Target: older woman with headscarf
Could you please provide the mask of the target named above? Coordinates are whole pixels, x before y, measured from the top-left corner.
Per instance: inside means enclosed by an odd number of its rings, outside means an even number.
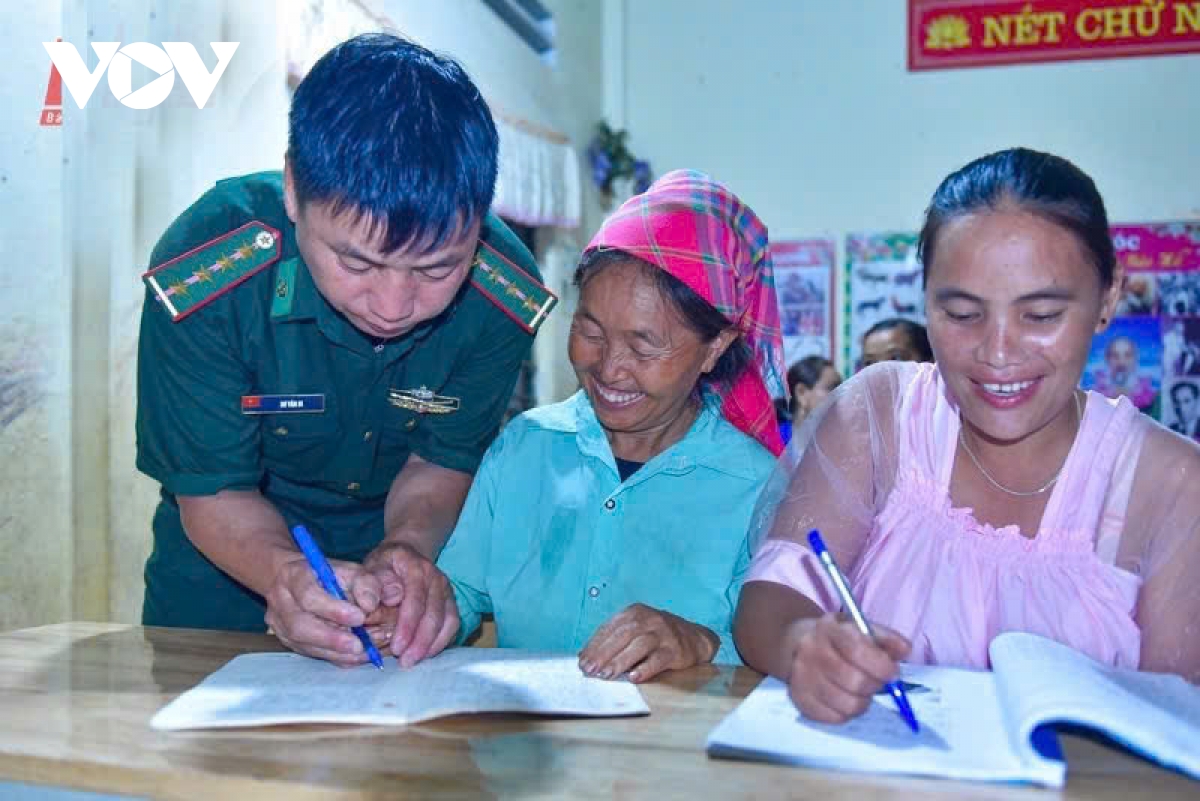
[[[580,653],[580,667],[591,676],[645,681],[662,672],[708,662],[738,662],[730,631],[741,575],[750,558],[745,535],[754,505],[782,447],[770,398],[783,392],[780,332],[766,228],[728,189],[699,172],[671,172],[609,217],[586,250],[574,278],[581,293],[570,331],[569,357],[583,388],[567,401],[532,410],[512,420],[485,455],[457,525],[437,563],[451,583],[460,618],[459,643],[474,633],[484,614],[494,614],[498,646]]]

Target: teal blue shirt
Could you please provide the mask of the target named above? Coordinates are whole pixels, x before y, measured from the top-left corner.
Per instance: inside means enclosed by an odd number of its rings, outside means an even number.
[[[567,401],[529,411],[511,421],[485,454],[456,527],[437,563],[451,581],[462,622],[460,643],[476,630],[483,614],[494,614],[499,646],[563,652],[580,652],[599,626],[635,602],[664,610],[711,629],[721,638],[715,662],[739,663],[731,635],[732,617],[740,587],[735,577],[744,573],[750,557],[746,534],[753,506],[775,463],[769,452],[705,404],[687,435],[621,483],[607,438],[582,390]]]

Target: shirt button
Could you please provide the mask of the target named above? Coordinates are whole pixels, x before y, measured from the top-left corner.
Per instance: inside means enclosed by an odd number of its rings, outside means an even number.
[[[347,491],[356,491],[360,489],[360,484],[357,482],[350,482],[347,486]]]
[[[588,594],[590,597],[595,598],[599,595],[599,588],[596,586],[591,586],[588,590]]]
[[[615,500],[611,499],[606,500],[603,507],[607,510],[611,510],[615,508],[616,505]]]
[[[289,431],[287,427],[283,426],[278,426],[280,427],[275,428],[273,433],[279,436],[286,436]]]
[[[373,434],[373,432],[368,430],[369,431],[364,432],[363,439],[364,441],[368,441],[372,438]]]
[[[416,427],[417,423],[416,419],[410,419],[405,423],[404,428],[405,430],[410,431]]]

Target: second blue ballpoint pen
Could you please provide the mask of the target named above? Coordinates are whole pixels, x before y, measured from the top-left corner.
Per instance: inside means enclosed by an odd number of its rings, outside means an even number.
[[[332,596],[343,601],[348,600],[337,579],[336,575],[307,529],[302,524],[292,528],[292,536],[325,590]],[[379,669],[383,669],[382,657],[363,626],[354,626],[351,630],[359,638],[370,661]]]
[[[836,588],[846,612],[850,615],[858,629],[865,635],[874,639],[873,633],[851,592],[848,582],[828,551],[818,531],[814,529],[807,535],[811,546]],[[900,681],[893,681],[884,685],[895,702],[900,714],[914,733],[919,732],[919,726]]]

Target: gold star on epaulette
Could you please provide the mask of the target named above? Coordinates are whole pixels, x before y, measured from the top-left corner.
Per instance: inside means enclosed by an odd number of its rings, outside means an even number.
[[[192,273],[199,281],[208,282],[213,280],[211,270],[205,267],[201,267]]]
[[[170,285],[171,295],[186,296],[188,293],[188,286],[183,282],[177,282]]]
[[[237,252],[243,259],[248,258],[254,253],[254,248],[248,245],[237,248]]]

